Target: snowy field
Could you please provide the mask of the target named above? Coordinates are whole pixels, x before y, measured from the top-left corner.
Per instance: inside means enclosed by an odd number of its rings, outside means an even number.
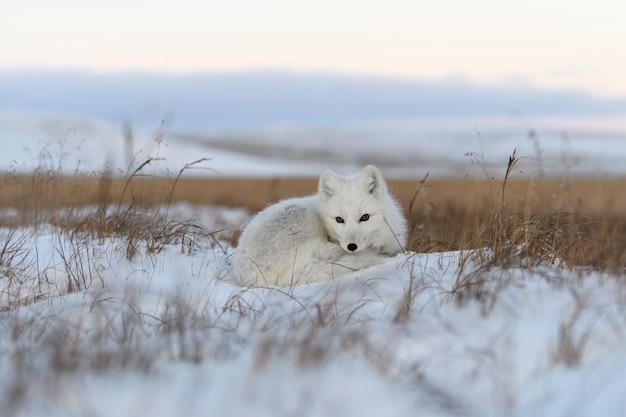
[[[229,229],[244,225],[249,215],[245,210],[179,205],[130,214],[148,219],[146,229],[100,233],[45,224],[0,229],[0,414],[4,416],[413,416],[623,416],[626,409],[626,288],[623,274],[569,268],[557,261],[530,267],[523,258],[506,267],[488,266],[489,251],[402,254],[382,265],[355,272],[335,282],[284,288],[241,288],[229,283]],[[27,172],[37,166],[60,166],[66,173],[100,171],[105,164],[127,173],[128,162],[160,157],[163,171],[176,173],[185,164],[202,157],[214,158],[207,165],[226,175],[316,175],[326,167],[344,170],[370,162],[382,165],[385,176],[421,178],[427,171],[434,175],[481,175],[472,159],[483,158],[498,174],[513,148],[528,157],[526,174],[626,175],[624,135],[618,128],[588,132],[584,126],[564,138],[562,130],[545,127],[530,136],[528,127],[503,127],[495,122],[484,129],[451,127],[429,135],[430,126],[347,127],[329,132],[289,129],[234,135],[190,135],[136,130],[131,152],[125,146],[121,129],[91,121],[45,118],[33,125],[8,116],[0,119],[1,166],[8,172]],[[113,222],[121,213],[84,208],[84,216],[99,215]],[[219,175],[203,169],[201,175]]]
[[[96,237],[44,227],[0,230],[1,264],[0,325],[0,409],[5,416],[329,416],[452,416],[622,416],[626,407],[626,289],[622,276],[546,265],[534,267],[482,268],[471,253],[402,254],[382,265],[359,271],[334,282],[286,288],[239,288],[228,282],[229,260],[232,250],[218,235],[205,235],[190,228],[186,236]],[[191,219],[206,230],[218,230],[244,222],[245,211],[178,205],[169,210],[173,218]]]
[[[387,178],[422,178],[428,172],[433,177],[484,176],[482,164],[494,175],[504,172],[509,155],[516,149],[521,157],[518,175],[581,176],[594,177],[626,175],[626,123],[624,118],[601,118],[535,119],[531,121],[519,118],[438,119],[418,121],[347,124],[323,128],[317,127],[287,126],[244,131],[180,133],[166,124],[153,126],[130,126],[130,142],[123,125],[107,123],[97,119],[46,113],[0,111],[0,168],[9,171],[28,172],[43,164],[63,168],[65,173],[101,171],[105,165],[116,174],[127,173],[150,157],[164,159],[158,164],[164,171],[177,172],[184,165],[200,157],[210,157],[212,170],[196,171],[194,175],[217,175],[229,177],[255,176],[268,177],[279,175],[317,177],[325,168],[348,172],[356,170],[368,163],[377,165]]]

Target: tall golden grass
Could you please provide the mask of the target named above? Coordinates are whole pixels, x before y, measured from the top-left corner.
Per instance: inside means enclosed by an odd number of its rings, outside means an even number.
[[[583,265],[603,269],[618,269],[626,266],[626,220],[624,215],[626,207],[626,178],[577,178],[561,179],[509,178],[510,170],[500,178],[490,179],[456,178],[389,180],[389,186],[405,210],[413,233],[409,249],[422,252],[493,247],[504,256],[523,245],[525,251],[535,257],[560,259],[570,265]],[[244,207],[254,212],[277,200],[316,192],[317,178],[277,178],[161,177],[135,175],[121,178],[103,174],[68,176],[49,171],[27,175],[7,174],[0,181],[0,225],[39,223],[41,216],[54,223],[71,223],[77,208],[87,205],[103,208],[113,206],[149,206],[184,201],[197,205],[222,205],[232,207]],[[80,227],[105,227],[93,218]],[[513,154],[509,167],[517,161]],[[53,214],[61,210],[64,215]]]

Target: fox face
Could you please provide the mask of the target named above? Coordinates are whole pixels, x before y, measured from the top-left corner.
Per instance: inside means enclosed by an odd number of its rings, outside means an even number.
[[[349,253],[355,253],[365,250],[382,247],[392,233],[390,227],[385,218],[385,209],[388,197],[386,186],[378,169],[372,166],[368,166],[356,177],[340,177],[330,171],[326,171],[321,175],[319,183],[319,216],[327,232],[329,240],[339,244],[343,250]]]

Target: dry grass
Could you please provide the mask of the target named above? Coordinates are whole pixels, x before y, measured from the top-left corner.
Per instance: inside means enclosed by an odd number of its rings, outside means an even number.
[[[481,301],[487,312],[495,302],[499,290],[509,285],[501,276],[494,283],[488,272],[493,268],[530,267],[546,264],[569,268],[581,266],[603,271],[623,271],[626,265],[626,220],[622,214],[626,208],[626,195],[620,192],[626,185],[626,179],[511,179],[517,159],[514,152],[501,179],[437,179],[391,180],[388,184],[404,208],[412,231],[408,249],[415,252],[468,251],[469,255],[462,260],[472,268],[461,266],[452,296],[459,302],[474,299]],[[67,271],[67,293],[83,289],[99,278],[90,266],[89,242],[119,236],[124,247],[117,249],[130,259],[143,247],[148,253],[157,253],[167,246],[178,245],[183,253],[203,242],[220,245],[215,237],[221,230],[209,231],[194,221],[171,220],[168,215],[171,203],[183,201],[198,205],[221,205],[246,208],[254,212],[277,200],[316,192],[317,179],[289,178],[259,179],[191,178],[182,176],[186,170],[202,160],[185,165],[174,178],[143,175],[141,170],[153,161],[148,160],[128,177],[115,177],[107,173],[65,176],[54,170],[37,170],[31,175],[6,174],[0,184],[0,226],[9,226],[11,231],[0,244],[0,267],[11,280],[19,281],[37,266],[21,264],[19,254],[25,250],[20,235],[15,232],[19,227],[52,224],[62,233],[68,234],[70,244],[61,255]],[[400,323],[410,316],[414,287],[412,283],[395,319]],[[220,236],[236,244],[236,230]],[[15,305],[32,302],[16,297]]]
[[[389,185],[406,211],[413,232],[409,249],[424,252],[491,247],[504,258],[513,259],[513,252],[524,246],[519,256],[540,261],[559,260],[569,265],[583,265],[601,269],[620,269],[626,266],[626,218],[622,215],[626,209],[626,179],[515,179],[504,173],[501,179],[438,179],[390,180]],[[318,179],[276,178],[272,179],[192,178],[178,176],[174,178],[160,178],[136,175],[124,179],[104,174],[62,176],[53,171],[24,175],[6,175],[0,182],[0,225],[32,225],[47,222],[74,231],[91,231],[100,236],[123,231],[131,236],[143,236],[147,233],[157,240],[168,241],[173,232],[200,231],[196,224],[184,223],[168,223],[166,207],[161,219],[141,217],[139,207],[150,207],[184,201],[199,205],[213,204],[234,207],[245,207],[254,212],[277,200],[315,192]],[[88,217],[79,214],[84,205],[99,208]],[[163,225],[160,232],[146,231],[159,222]]]

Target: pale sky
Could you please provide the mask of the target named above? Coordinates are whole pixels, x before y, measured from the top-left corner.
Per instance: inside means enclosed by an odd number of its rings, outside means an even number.
[[[141,71],[173,73],[247,71],[252,70],[287,70],[299,72],[330,72],[416,79],[437,79],[457,77],[488,84],[525,83],[547,88],[572,88],[610,97],[626,97],[626,5],[624,1],[531,0],[512,2],[485,0],[466,1],[370,0],[320,0],[304,2],[292,0],[223,0],[215,1],[169,0],[112,0],[100,1],[78,0],[0,0],[0,70],[44,69],[83,70],[98,72]]]

